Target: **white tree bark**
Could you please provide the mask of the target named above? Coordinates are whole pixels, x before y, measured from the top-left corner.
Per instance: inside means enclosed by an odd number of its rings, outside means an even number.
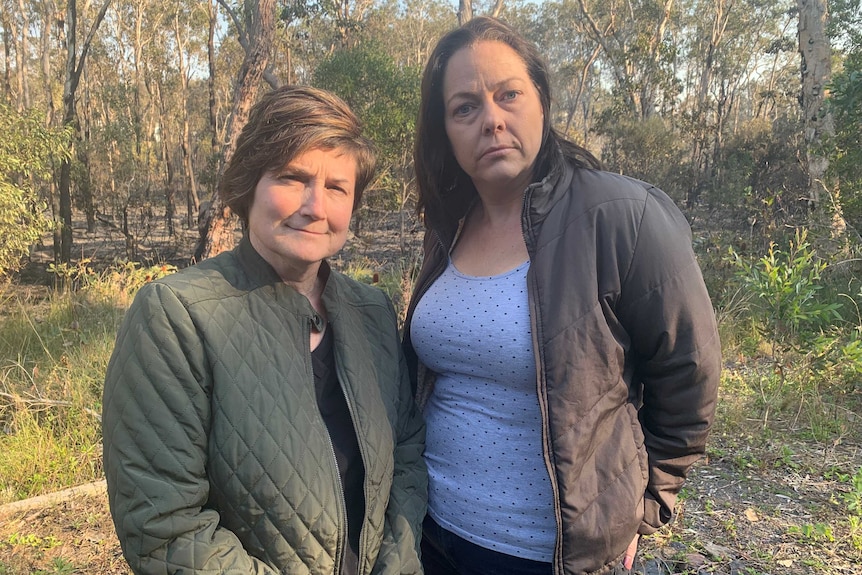
[[[831,79],[831,47],[826,32],[828,13],[827,0],[798,0],[799,18],[798,28],[799,50],[801,57],[801,99],[809,185],[808,203],[811,208],[816,208],[820,205],[822,192],[827,191],[824,180],[829,164],[829,159],[819,152],[820,145],[825,139],[834,134],[834,125],[831,113],[825,108],[826,84]]]

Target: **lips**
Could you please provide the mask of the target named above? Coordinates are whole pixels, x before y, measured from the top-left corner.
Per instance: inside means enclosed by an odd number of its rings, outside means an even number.
[[[313,235],[325,235],[327,231],[323,229],[319,230],[307,228],[285,224],[284,227],[292,231]]]
[[[480,159],[489,156],[494,155],[498,153],[516,149],[515,146],[507,145],[501,145],[499,146],[494,146],[487,149],[480,154]]]

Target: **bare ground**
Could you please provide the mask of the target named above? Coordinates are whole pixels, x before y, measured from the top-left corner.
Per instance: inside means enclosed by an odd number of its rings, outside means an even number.
[[[862,520],[862,510],[849,511],[850,500],[862,496],[847,480],[862,467],[862,424],[851,414],[847,433],[827,444],[796,439],[800,430],[763,429],[759,421],[718,424],[711,440],[708,458],[695,465],[679,501],[675,521],[660,532],[643,540],[636,573],[648,575],[679,573],[725,575],[854,575],[862,573],[862,526],[857,525],[854,538],[852,516]],[[93,573],[107,575],[132,573],[124,562],[109,514],[103,482],[59,495],[0,507],[0,575]],[[351,261],[391,262],[402,256],[398,223],[380,228],[371,241],[357,237],[335,265],[349,265]],[[141,259],[182,264],[195,235],[186,231],[182,241],[150,239],[139,244]],[[81,256],[105,262],[116,256],[119,234],[109,228],[93,235],[76,230]],[[44,263],[49,257],[44,252],[34,254],[34,262],[22,277],[28,282],[44,281]],[[408,226],[407,249],[415,251],[419,236],[416,224]]]

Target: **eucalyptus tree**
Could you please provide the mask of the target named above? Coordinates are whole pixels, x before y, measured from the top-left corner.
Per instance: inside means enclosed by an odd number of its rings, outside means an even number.
[[[74,117],[69,118],[70,89],[76,88],[80,72],[69,68],[69,32],[75,30],[75,21],[51,0],[32,2],[21,0],[1,0],[0,5],[0,26],[2,30],[3,52],[3,76],[2,99],[9,103],[19,114],[27,115],[41,109],[45,128],[52,129],[65,119],[70,127],[74,122]],[[70,234],[70,218],[64,218],[61,212],[61,203],[68,213],[72,209],[69,194],[65,195],[62,202],[55,186],[56,177],[42,178],[38,186],[52,211],[55,257],[59,262],[64,233]],[[56,110],[61,105],[65,105],[63,116],[57,117]],[[68,7],[77,16],[72,2]],[[77,47],[76,39],[72,39],[72,46]],[[63,94],[64,87],[68,92]]]
[[[35,186],[40,181],[50,177],[51,163],[68,156],[70,139],[68,130],[47,127],[41,113],[36,110],[28,110],[21,113],[0,99],[0,132],[3,136],[0,140],[0,278],[18,269],[31,244],[38,242],[43,234],[51,228],[51,220],[45,215],[46,207]]]
[[[210,14],[196,2],[190,5],[177,3],[173,16],[173,25],[177,70],[180,89],[175,94],[180,112],[179,124],[180,128],[179,145],[184,175],[181,187],[185,190],[186,216],[186,226],[190,229],[195,223],[195,219],[200,208],[200,196],[195,167],[196,148],[192,138],[191,94],[190,85],[195,70],[204,60],[202,50],[209,38],[201,35],[202,30],[209,32],[208,23]],[[166,217],[169,226],[173,225],[171,204],[168,200]],[[174,188],[168,181],[168,194],[173,194]],[[165,155],[168,159],[171,151],[166,148]]]
[[[462,25],[472,19],[474,15],[473,4],[472,0],[459,0],[459,6],[457,14],[458,18],[458,24]],[[494,17],[498,17],[499,16],[503,6],[503,0],[493,0],[493,6],[488,9],[487,15]]]
[[[679,15],[673,0],[577,0],[583,27],[590,40],[601,47],[602,69],[613,79],[615,92],[620,99],[621,111],[635,119],[644,119],[656,113],[662,105],[662,99],[671,99],[675,94],[673,67],[677,56],[674,38],[678,31]]]
[[[66,51],[63,93],[63,126],[73,129],[77,128],[76,95],[89,49],[110,5],[111,0],[104,0],[97,12],[86,14],[78,11],[77,0],[67,0],[65,26],[65,45]],[[71,158],[63,158],[60,163],[59,174],[59,202],[60,234],[58,239],[55,231],[55,241],[54,248],[55,260],[65,263],[71,261],[72,229]],[[90,27],[79,47],[78,28],[78,18],[88,17]]]
[[[456,22],[451,3],[447,0],[382,0],[370,11],[363,28],[363,38],[385,39],[387,52],[399,65],[423,67],[439,38],[455,26]]]
[[[834,117],[836,134],[828,147],[834,190],[836,196],[840,185],[840,205],[851,231],[862,242],[862,0],[835,0],[830,6],[829,32],[839,65],[834,74],[830,85],[829,105]]]
[[[758,0],[698,0],[690,4],[684,15],[681,74],[683,85],[683,96],[680,107],[682,113],[677,123],[689,142],[690,149],[688,178],[685,194],[686,202],[690,207],[698,200],[703,190],[721,186],[720,168],[722,163],[721,157],[726,137],[758,114],[768,110],[765,101],[777,102],[776,88],[779,84],[790,80],[793,63],[790,55],[793,45],[788,35],[789,17],[789,3]],[[746,89],[754,98],[745,98]]]
[[[598,61],[602,46],[590,37],[580,13],[580,7],[575,0],[559,0],[544,3],[525,34],[542,49],[550,67],[555,111],[558,116],[554,121],[562,131],[585,146],[589,148],[595,120],[597,99],[607,91],[602,85]]]
[[[829,158],[822,150],[826,141],[834,136],[835,128],[831,111],[825,106],[826,86],[831,79],[831,67],[832,53],[827,31],[828,8],[827,0],[798,0],[799,19],[798,24],[801,82],[801,93],[800,102],[802,110],[806,159],[808,173],[808,203],[813,208],[821,207],[821,195],[825,192],[828,196],[829,190],[825,180],[829,165]]]
[[[218,0],[231,16],[237,29],[240,41],[244,48],[245,57],[237,75],[233,102],[226,132],[226,140],[222,150],[223,159],[217,171],[220,175],[225,162],[229,161],[234,149],[236,139],[247,120],[250,109],[254,102],[268,63],[271,44],[275,28],[276,8],[274,0],[244,0],[242,7],[242,19],[225,0]],[[216,194],[206,215],[203,235],[195,254],[196,259],[209,257],[231,248],[234,243],[234,232],[238,221],[236,217]]]
[[[31,107],[30,85],[31,23],[32,14],[31,7],[22,1],[2,0],[0,4],[0,24],[3,30],[4,56],[4,91],[9,102],[13,102],[17,110],[21,111]]]

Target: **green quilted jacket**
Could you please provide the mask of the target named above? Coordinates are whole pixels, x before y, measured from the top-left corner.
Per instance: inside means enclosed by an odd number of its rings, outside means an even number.
[[[309,341],[314,312],[307,300],[285,284],[244,238],[236,249],[143,287],[125,316],[107,372],[103,405],[104,462],[111,512],[126,559],[136,574],[338,574],[347,536],[345,507],[332,445],[315,399]],[[414,404],[399,343],[395,313],[383,292],[331,271],[323,296],[334,335],[337,370],[354,422],[365,467],[365,515],[360,542],[360,573],[422,573],[418,550],[427,494],[427,478],[423,459],[424,425]]]

